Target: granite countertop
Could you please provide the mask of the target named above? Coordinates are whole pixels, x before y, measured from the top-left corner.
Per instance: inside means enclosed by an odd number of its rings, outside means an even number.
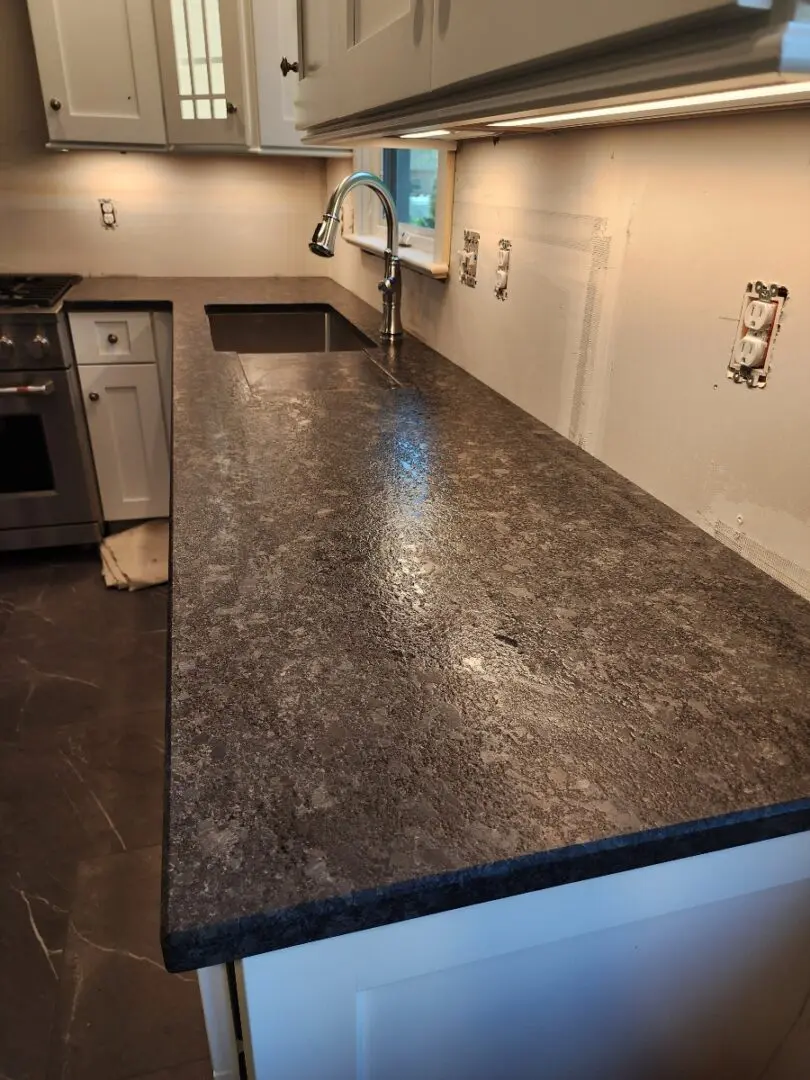
[[[68,304],[170,300],[174,314],[173,523],[169,749],[164,873],[163,948],[170,970],[189,969],[564,882],[810,828],[810,605],[460,369],[408,336],[396,349],[370,351],[376,366],[337,357],[331,381],[311,358],[308,379],[262,377],[262,362],[213,351],[204,304],[327,301],[368,334],[376,333],[379,314],[328,279],[88,279],[71,291]]]

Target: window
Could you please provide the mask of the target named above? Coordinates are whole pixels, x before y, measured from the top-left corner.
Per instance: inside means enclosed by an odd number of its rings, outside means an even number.
[[[439,150],[384,149],[382,155],[382,178],[394,195],[400,224],[413,226],[421,229],[434,230],[439,162]]]
[[[397,209],[400,231],[398,255],[404,264],[435,277],[444,278],[448,276],[455,150],[453,144],[403,148],[395,144],[388,143],[381,147],[363,147],[355,152],[355,168],[369,171],[381,177],[392,192]],[[379,199],[369,189],[356,189],[354,222],[347,225],[343,238],[367,250],[380,253],[384,250],[386,234],[384,213]]]
[[[200,120],[223,119],[227,118],[222,40],[220,21],[219,0],[171,0],[171,14],[181,114],[183,120]]]

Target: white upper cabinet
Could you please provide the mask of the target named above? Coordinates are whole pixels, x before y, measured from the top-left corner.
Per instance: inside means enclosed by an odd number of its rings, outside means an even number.
[[[402,100],[430,90],[434,0],[299,0],[301,41],[300,80],[297,98],[301,115],[309,126]]]
[[[240,0],[155,0],[155,14],[164,96],[168,143],[181,145],[246,146],[250,140],[250,110],[246,88],[246,13]]]
[[[771,9],[771,0],[610,0],[568,0],[564,3],[546,0],[436,0],[431,86],[437,88],[521,64],[545,59],[555,54],[633,32],[661,28],[698,16],[729,16]]]
[[[809,0],[298,0],[302,50],[296,122],[313,138],[353,143],[436,129],[472,127],[479,135],[484,124],[512,119],[571,103],[601,105],[615,98],[688,96],[709,90],[762,86],[810,74]]]
[[[29,9],[51,141],[141,145],[165,144],[165,133],[160,80],[151,0],[33,0],[29,0]]]
[[[252,0],[253,32],[255,46],[259,123],[259,142],[262,147],[301,149],[301,138],[295,127],[295,100],[298,83],[297,71],[299,47],[297,10],[295,0]],[[282,72],[282,59],[287,59],[288,66],[286,77]]]

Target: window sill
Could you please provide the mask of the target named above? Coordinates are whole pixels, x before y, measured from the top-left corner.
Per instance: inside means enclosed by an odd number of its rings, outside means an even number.
[[[400,247],[398,253],[402,265],[421,274],[440,280],[446,280],[449,275],[449,265],[445,263],[434,263],[432,254],[413,248],[406,248]],[[385,243],[382,239],[366,235],[360,236],[346,232],[342,238],[348,243],[358,247],[367,252],[382,256],[385,250]]]

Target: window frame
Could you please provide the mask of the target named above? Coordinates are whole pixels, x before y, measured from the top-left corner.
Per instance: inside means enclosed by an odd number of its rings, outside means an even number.
[[[447,279],[449,273],[456,144],[438,140],[419,140],[415,145],[406,140],[397,139],[362,145],[354,149],[354,168],[382,176],[383,150],[435,149],[439,152],[434,229],[401,222],[398,256],[403,264],[421,273],[440,279]],[[344,216],[344,240],[374,254],[384,254],[386,238],[386,228],[380,212],[380,201],[370,189],[355,189],[354,213],[348,222]],[[403,237],[408,241],[402,245]]]

